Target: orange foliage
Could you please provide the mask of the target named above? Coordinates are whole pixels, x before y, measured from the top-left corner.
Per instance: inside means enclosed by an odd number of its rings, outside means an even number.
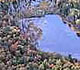
[[[18,40],[16,43],[12,44],[11,48],[16,49],[17,49],[18,45]]]

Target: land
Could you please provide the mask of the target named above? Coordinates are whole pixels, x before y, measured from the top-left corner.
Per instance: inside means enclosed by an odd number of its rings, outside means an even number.
[[[70,26],[71,30],[73,26],[73,30],[78,34],[79,37],[80,31],[79,27],[80,25],[80,6],[78,0],[74,1],[75,0],[68,1],[66,0],[65,2],[61,0],[57,2],[56,1],[55,5],[51,5],[51,3],[49,2],[43,1],[37,6],[32,6],[30,5],[27,7],[26,8],[22,7],[22,9],[24,8],[25,10],[21,10],[21,8],[17,11],[15,7],[15,12],[12,8],[12,11],[9,11],[9,9],[7,9],[9,6],[9,2],[1,2],[0,7],[1,5],[0,12],[1,10],[0,19],[0,69],[3,70],[80,70],[80,61],[75,58],[72,58],[71,55],[67,56],[63,56],[57,53],[44,52],[39,49],[37,49],[38,42],[36,41],[40,40],[41,36],[42,36],[42,32],[41,28],[39,28],[32,22],[34,21],[28,21],[29,24],[28,25],[26,33],[23,31],[22,33],[17,20],[25,18],[40,17],[45,17],[45,15],[50,14],[55,14],[60,15],[62,19],[64,22],[65,23]],[[77,5],[79,6],[74,6]],[[15,2],[14,0],[13,2]],[[6,8],[4,7],[8,7]],[[71,17],[71,21],[70,19]]]

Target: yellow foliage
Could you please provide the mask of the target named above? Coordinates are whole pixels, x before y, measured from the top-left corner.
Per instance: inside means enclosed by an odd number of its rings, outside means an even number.
[[[76,21],[77,22],[75,23],[80,25],[80,19],[77,19]]]
[[[40,4],[40,8],[44,10],[48,8],[49,4],[48,2],[44,1],[43,0]]]
[[[0,0],[0,2],[11,2],[16,1],[18,0]]]
[[[80,0],[67,0],[70,2],[79,3],[80,1]]]

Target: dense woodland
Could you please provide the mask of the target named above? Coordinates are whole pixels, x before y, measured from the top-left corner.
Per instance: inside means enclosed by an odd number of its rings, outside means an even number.
[[[0,0],[0,70],[80,70],[80,61],[75,58],[71,58],[73,57],[71,55],[67,56],[63,56],[54,52],[55,53],[44,52],[39,49],[37,49],[38,45],[38,40],[40,40],[42,36],[43,32],[41,28],[35,25],[33,21],[30,19],[27,20],[27,26],[24,25],[22,21],[22,30],[19,26],[19,24],[18,20],[25,18],[40,17],[45,17],[45,15],[52,14],[56,14],[60,16],[65,24],[70,26],[69,27],[73,30],[74,30],[77,35],[80,36],[80,0]],[[26,31],[24,29],[25,27]],[[35,4],[32,3],[34,2]]]

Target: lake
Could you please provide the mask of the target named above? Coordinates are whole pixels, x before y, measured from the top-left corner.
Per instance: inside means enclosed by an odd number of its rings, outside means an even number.
[[[37,25],[41,27],[43,31],[43,37],[41,41],[40,42],[40,47],[37,47],[46,52],[56,52],[61,54],[64,55],[72,54],[72,56],[77,58],[80,59],[80,53],[79,55],[80,51],[80,38],[78,37],[77,36],[75,32],[70,29],[67,25],[62,22],[61,18],[57,15],[46,15],[45,17],[37,18],[31,18],[35,23]]]
[[[72,56],[77,58],[80,59],[80,53],[79,55],[80,51],[80,38],[78,37],[77,36],[75,32],[70,29],[67,25],[63,23],[60,17],[56,15],[46,15],[46,16],[39,19],[40,18],[34,18],[36,19],[35,22],[38,23],[41,28],[42,28],[43,32],[43,37],[41,41],[40,42],[40,48],[44,51],[49,52],[53,52],[62,53],[60,54],[64,55],[72,54]]]

